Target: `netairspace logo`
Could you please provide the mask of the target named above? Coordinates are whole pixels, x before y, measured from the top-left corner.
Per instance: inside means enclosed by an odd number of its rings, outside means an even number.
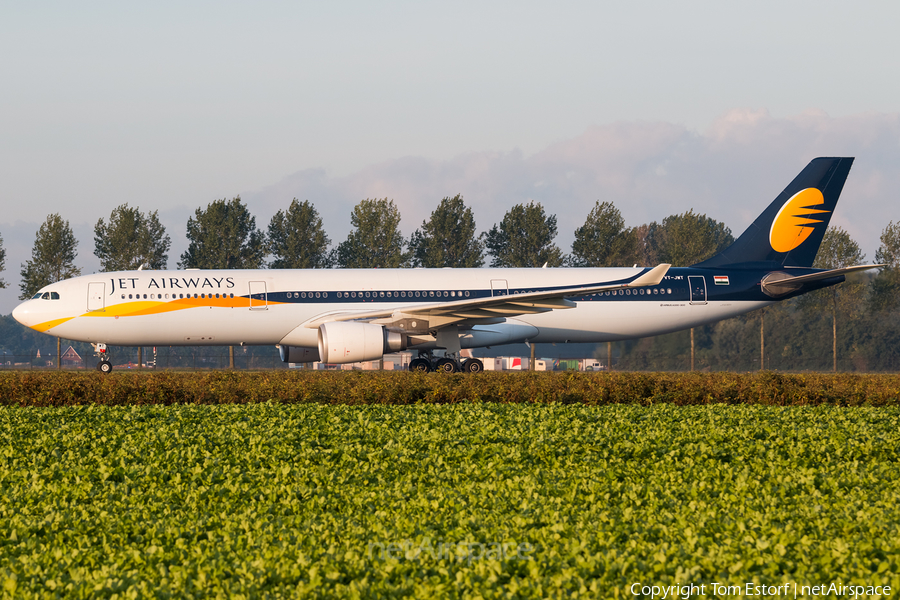
[[[421,560],[429,558],[436,561],[447,560],[471,564],[473,561],[486,560],[490,561],[533,560],[531,554],[535,548],[530,543],[492,542],[487,543],[463,541],[453,543],[441,541],[434,542],[429,538],[424,538],[420,543],[407,540],[386,543],[372,542],[367,545],[367,555],[369,559],[386,560]]]
[[[754,597],[774,598],[779,597],[796,598],[827,597],[848,598],[852,600],[875,597],[888,597],[891,593],[891,586],[880,586],[837,583],[833,582],[810,585],[804,585],[791,582],[778,585],[768,585],[750,582],[740,585],[732,585],[716,582],[706,584],[677,584],[665,586],[635,583],[630,586],[629,590],[632,595],[644,598],[667,600],[686,600],[713,595],[718,598],[733,597],[747,598]]]

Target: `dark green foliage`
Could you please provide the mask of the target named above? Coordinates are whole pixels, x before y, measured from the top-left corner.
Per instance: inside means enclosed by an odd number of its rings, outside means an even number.
[[[626,228],[620,212],[611,202],[598,202],[589,214],[584,225],[576,230],[570,260],[572,266],[581,267],[617,267],[630,266],[636,262],[638,237],[635,229]]]
[[[832,226],[828,228],[813,264],[813,268],[826,269],[833,269],[862,264],[865,257],[858,245],[844,229]]]
[[[355,206],[351,215],[351,225],[355,228],[348,236],[346,240],[338,245],[336,252],[336,264],[342,268],[399,268],[406,260],[403,250],[405,241],[399,229],[401,217],[398,209],[392,200],[384,199],[365,199]]]
[[[52,213],[39,228],[32,251],[32,258],[22,265],[20,289],[20,299],[24,300],[29,298],[46,285],[79,275],[82,271],[73,264],[77,253],[77,242],[68,221],[63,220],[59,214]]]
[[[885,228],[880,237],[881,245],[875,254],[875,263],[885,265],[872,282],[872,290],[870,298],[870,307],[877,311],[887,311],[896,310],[900,305],[900,222],[896,223],[891,221]]]
[[[502,221],[486,233],[486,246],[493,257],[491,267],[541,267],[545,264],[550,267],[558,267],[563,265],[564,257],[561,251],[553,242],[557,232],[557,220],[555,215],[546,215],[542,205],[533,201],[526,205],[519,204],[508,210]]]
[[[23,363],[44,367],[49,359],[55,366],[55,359],[57,347],[57,339],[46,334],[35,331],[20,324],[13,319],[11,315],[0,316],[0,362],[6,367],[5,363],[9,362],[11,367],[16,363]],[[71,344],[81,357],[90,358],[93,354],[90,344],[64,339],[60,340],[61,349],[63,353]],[[39,351],[42,359],[36,359]]]
[[[661,223],[654,222],[648,225],[644,235],[645,252],[650,264],[667,263],[680,267],[689,266],[710,258],[734,242],[730,229],[724,224],[702,214],[696,214],[691,210],[683,214],[667,216]]]
[[[409,244],[410,259],[413,267],[438,268],[446,267],[461,268],[482,267],[484,260],[484,243],[481,236],[476,235],[476,226],[472,210],[465,206],[461,194],[451,198],[446,196],[431,214],[431,218],[412,234]]]
[[[256,228],[255,219],[238,196],[229,201],[225,199],[216,200],[209,204],[206,210],[196,209],[194,217],[189,218],[187,225],[188,248],[181,256],[179,268],[222,269],[256,269],[262,267],[266,253],[265,235]]]
[[[269,268],[282,269],[301,269],[324,268],[332,266],[333,257],[328,250],[330,240],[324,230],[322,220],[314,205],[307,200],[300,202],[295,198],[286,212],[279,210],[273,217],[268,227],[269,252],[275,257]]]
[[[819,310],[801,308],[797,299],[776,304],[766,309],[765,324],[765,368],[789,372],[833,370],[833,327],[831,310],[826,306]],[[837,341],[838,371],[851,372],[900,371],[900,314],[853,311],[841,323]],[[696,369],[710,371],[759,371],[760,346],[759,311],[742,316],[696,328]],[[690,368],[689,331],[684,331],[659,336],[613,343],[614,367],[621,370],[684,371]],[[594,355],[605,362],[606,350],[604,343]]]
[[[831,313],[832,322],[833,370],[837,371],[837,356],[838,322],[840,318],[849,319],[856,315],[863,306],[865,287],[862,281],[865,275],[849,275],[846,282],[803,295],[798,301],[798,305],[808,313],[826,310]],[[861,264],[865,258],[858,245],[845,230],[838,227],[828,227],[812,267],[823,269],[833,269]]]
[[[102,271],[134,270],[142,266],[152,269],[163,269],[167,267],[168,252],[171,245],[171,240],[158,218],[158,211],[143,213],[137,208],[130,208],[127,203],[114,209],[110,216],[108,225],[101,219],[95,224],[95,255],[100,259]]]

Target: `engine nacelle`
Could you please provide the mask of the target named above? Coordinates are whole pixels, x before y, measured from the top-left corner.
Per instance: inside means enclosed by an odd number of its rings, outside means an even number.
[[[389,332],[381,325],[367,323],[334,321],[320,325],[318,335],[318,350],[322,361],[331,364],[338,364],[381,359],[385,352],[394,352],[406,349],[406,335],[395,332]]]
[[[318,348],[313,348],[283,345],[279,345],[279,353],[282,361],[286,363],[307,363],[319,361],[320,357]]]

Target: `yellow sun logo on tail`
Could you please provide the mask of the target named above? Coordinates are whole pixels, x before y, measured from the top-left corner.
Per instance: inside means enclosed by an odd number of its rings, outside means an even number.
[[[825,221],[809,216],[818,213],[827,213],[831,211],[811,208],[809,207],[824,205],[824,197],[821,191],[815,188],[806,188],[793,196],[781,207],[772,224],[769,237],[772,248],[777,252],[788,252],[796,248],[804,242],[814,230],[814,226]]]

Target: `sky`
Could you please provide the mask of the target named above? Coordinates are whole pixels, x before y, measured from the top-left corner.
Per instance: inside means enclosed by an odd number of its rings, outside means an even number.
[[[28,260],[38,226],[54,211],[69,221],[79,241],[78,264],[86,274],[99,270],[93,243],[93,225],[123,203],[158,212],[172,239],[170,269],[186,248],[186,218],[213,200],[241,195],[264,230],[273,214],[295,198],[313,201],[334,244],[347,237],[352,207],[364,198],[391,198],[398,204],[406,236],[419,227],[443,197],[462,194],[482,231],[491,228],[513,204],[537,200],[559,219],[558,245],[566,252],[595,201],[613,201],[631,226],[692,209],[723,221],[738,235],[814,156],[857,157],[832,223],[847,229],[872,261],[882,228],[900,215],[895,191],[900,185],[900,49],[895,30],[900,4],[889,2],[626,2],[342,2],[320,3],[276,2],[6,2],[0,6],[0,232],[7,255],[0,300],[0,314],[8,314],[18,301],[21,264]]]

